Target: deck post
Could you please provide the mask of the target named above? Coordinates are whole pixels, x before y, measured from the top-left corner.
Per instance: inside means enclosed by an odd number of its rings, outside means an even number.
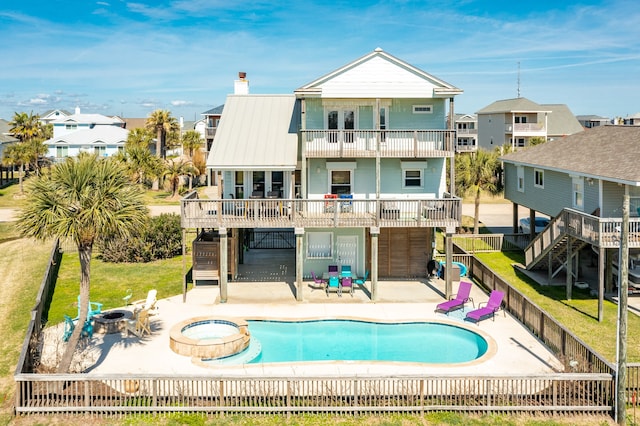
[[[453,248],[452,235],[455,230],[451,227],[447,227],[445,237],[445,257],[446,255],[445,264],[445,299],[449,300],[452,295],[452,272],[453,252]]]
[[[370,227],[371,243],[371,300],[376,302],[378,295],[377,296],[378,279],[378,239],[380,231],[379,227]]]
[[[600,246],[598,250],[598,274],[599,278],[598,281],[598,321],[601,322],[603,321],[603,307],[605,287],[604,288],[605,276],[605,258],[607,250]]]
[[[303,261],[304,257],[303,252],[303,238],[305,230],[304,228],[295,228],[296,248],[296,286],[297,284],[296,299],[298,302],[303,301]]]
[[[228,269],[228,252],[227,254],[228,247],[227,228],[220,227],[218,232],[220,236],[220,250],[219,273],[219,281],[220,303],[227,303],[227,291]]]

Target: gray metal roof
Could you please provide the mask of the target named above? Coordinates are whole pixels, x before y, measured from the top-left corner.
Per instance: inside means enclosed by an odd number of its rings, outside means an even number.
[[[201,115],[218,115],[222,114],[224,108],[224,104],[223,104],[201,113]]]
[[[500,157],[504,162],[576,174],[587,177],[631,185],[640,186],[640,165],[638,153],[640,149],[640,126],[611,126],[607,125],[593,128],[566,137],[527,148]]]
[[[300,121],[299,103],[293,95],[229,95],[215,137],[212,149],[207,160],[207,167],[217,170],[295,170],[298,157],[298,132]]]
[[[106,126],[97,126],[92,129],[79,130],[72,132],[44,141],[46,145],[66,144],[71,145],[85,145],[98,143],[124,145],[130,131],[117,126]]]

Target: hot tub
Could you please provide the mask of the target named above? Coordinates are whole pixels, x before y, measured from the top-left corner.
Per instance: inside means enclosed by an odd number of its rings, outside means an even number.
[[[250,339],[248,324],[245,320],[225,317],[195,317],[176,324],[170,329],[170,346],[173,351],[181,355],[202,358],[214,359],[227,357],[244,351],[249,345]]]

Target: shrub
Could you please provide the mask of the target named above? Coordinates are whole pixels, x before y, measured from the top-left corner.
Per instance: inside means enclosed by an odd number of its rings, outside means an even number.
[[[175,214],[160,214],[162,215],[149,218],[145,226],[129,238],[114,238],[103,240],[98,243],[99,258],[105,262],[122,263],[127,262],[131,263],[148,262],[159,259],[170,258],[181,254],[181,236],[180,217]]]

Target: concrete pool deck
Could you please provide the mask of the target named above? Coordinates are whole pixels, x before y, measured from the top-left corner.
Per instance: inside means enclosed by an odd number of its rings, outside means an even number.
[[[158,314],[151,318],[151,335],[139,338],[131,334],[94,334],[82,356],[82,368],[88,375],[117,374],[132,374],[220,376],[293,376],[396,375],[454,374],[476,375],[481,374],[541,374],[562,370],[562,364],[533,336],[508,314],[500,312],[492,319],[484,320],[477,325],[463,320],[463,312],[448,315],[433,312],[436,305],[444,300],[444,281],[434,278],[412,281],[379,281],[378,302],[371,302],[367,290],[357,289],[352,299],[347,293],[341,297],[332,292],[328,298],[324,292],[305,287],[304,302],[296,302],[291,284],[284,282],[234,282],[229,284],[227,303],[220,303],[217,286],[196,287],[188,291],[185,304],[181,294],[158,301]],[[174,324],[197,316],[220,316],[247,319],[296,319],[343,318],[388,321],[440,321],[468,328],[485,336],[490,343],[490,353],[476,361],[462,364],[438,365],[406,363],[337,361],[278,364],[252,364],[235,366],[219,365],[204,367],[194,364],[190,358],[176,354],[169,347],[169,331]],[[46,331],[49,350],[59,341],[62,333],[60,328],[52,327]],[[487,300],[488,296],[474,285],[471,293],[476,305]],[[458,283],[453,283],[453,292],[457,291]],[[430,342],[415,342],[426,346]]]

